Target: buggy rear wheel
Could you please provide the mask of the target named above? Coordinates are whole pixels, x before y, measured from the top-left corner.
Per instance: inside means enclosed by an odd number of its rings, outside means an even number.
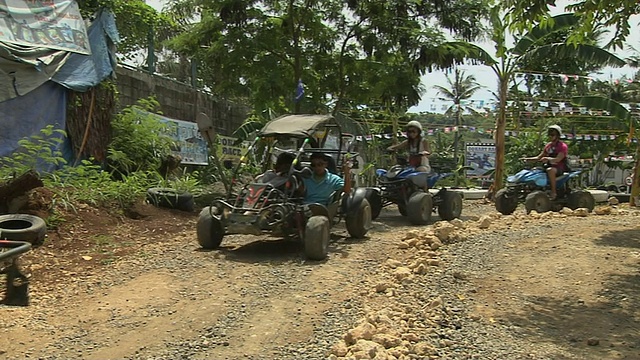
[[[497,211],[504,215],[509,215],[513,213],[516,209],[518,205],[518,198],[515,196],[508,196],[506,189],[500,189],[495,196],[495,206]]]
[[[534,210],[539,213],[548,212],[551,208],[551,201],[545,192],[541,191],[535,191],[529,194],[528,194],[525,200],[525,207],[527,214]]]
[[[329,219],[325,216],[319,214],[308,219],[305,229],[304,240],[304,253],[307,258],[313,260],[323,260],[327,257],[330,234],[330,226]]]
[[[406,208],[410,222],[415,225],[425,225],[430,222],[433,209],[433,200],[431,194],[423,192],[416,192],[410,198]]]
[[[204,207],[200,213],[197,224],[197,236],[198,242],[203,249],[215,249],[219,247],[224,236],[224,229],[220,221],[212,216],[210,209],[212,207]]]
[[[457,192],[449,191],[445,191],[442,197],[441,203],[438,207],[438,213],[441,219],[444,220],[449,221],[460,217],[462,210],[463,204],[463,200],[461,195]]]

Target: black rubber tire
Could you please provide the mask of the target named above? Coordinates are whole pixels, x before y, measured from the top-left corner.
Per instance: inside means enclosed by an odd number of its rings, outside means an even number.
[[[546,193],[542,191],[535,191],[529,194],[528,194],[525,200],[525,207],[527,214],[534,210],[539,213],[547,212],[551,210],[552,205],[551,201]]]
[[[147,190],[147,199],[151,205],[162,207],[181,210],[189,212],[194,210],[194,196],[188,192],[178,190],[170,188],[151,188]]]
[[[373,189],[368,189],[367,191],[366,198],[371,208],[371,219],[374,220],[380,215],[382,208],[382,200],[381,196],[379,192]]]
[[[431,194],[423,192],[415,192],[411,197],[407,205],[407,209],[408,217],[410,221],[413,225],[424,225],[428,224],[431,220],[431,216],[433,211],[433,200]]]
[[[438,214],[442,220],[449,221],[460,217],[461,215],[463,205],[463,201],[462,197],[459,193],[451,191],[446,191],[443,196],[442,202],[438,207]]]
[[[514,196],[507,197],[506,189],[501,189],[496,192],[495,199],[495,206],[497,211],[504,215],[509,215],[513,213],[516,209],[518,205],[518,198]]]
[[[197,223],[197,239],[200,246],[205,249],[215,249],[219,247],[224,236],[224,230],[220,221],[213,217],[210,211],[210,207],[204,207],[200,213]]]
[[[398,209],[399,213],[403,216],[407,216],[407,214],[406,205],[402,204],[397,204]]]
[[[615,193],[618,192],[618,186],[614,185],[609,185],[608,187],[607,185],[606,191],[609,192]]]
[[[345,219],[346,227],[348,232],[352,238],[361,239],[365,237],[367,233],[371,226],[372,214],[372,208],[369,203],[367,199],[363,199],[361,203],[359,208],[352,214],[348,214]]]
[[[592,212],[595,206],[595,200],[592,194],[585,190],[577,190],[571,192],[568,196],[568,207],[573,210],[580,208],[586,208],[590,212]]]
[[[303,238],[305,256],[311,260],[323,260],[327,257],[330,235],[330,223],[328,217],[321,215],[313,216],[308,219],[305,229],[304,240]]]
[[[45,238],[47,229],[45,221],[41,218],[36,216],[25,214],[9,214],[0,216],[0,239],[6,240],[21,241],[28,242],[35,245],[42,244]]]

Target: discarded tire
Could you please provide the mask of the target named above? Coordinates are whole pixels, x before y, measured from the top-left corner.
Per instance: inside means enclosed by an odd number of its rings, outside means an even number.
[[[0,239],[6,240],[23,241],[33,244],[40,244],[44,241],[46,234],[46,222],[41,218],[36,216],[25,214],[9,214],[0,216]]]
[[[168,188],[151,188],[147,190],[147,200],[151,205],[162,207],[181,210],[190,212],[194,210],[194,198],[192,194],[174,189]]]

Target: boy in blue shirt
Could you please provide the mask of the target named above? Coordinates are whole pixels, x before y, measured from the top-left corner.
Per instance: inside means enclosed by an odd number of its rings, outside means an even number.
[[[319,203],[327,206],[334,191],[343,191],[347,193],[351,190],[350,166],[348,161],[343,161],[343,173],[346,174],[346,179],[343,179],[339,176],[328,171],[327,167],[329,163],[329,155],[321,153],[313,153],[310,158],[313,175],[308,178],[304,178],[304,188],[306,192],[304,200],[305,204]]]

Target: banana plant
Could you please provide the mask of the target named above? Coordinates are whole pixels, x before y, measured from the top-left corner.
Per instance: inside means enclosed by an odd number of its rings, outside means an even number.
[[[573,58],[604,66],[611,66],[622,67],[626,62],[608,51],[595,45],[586,44],[552,43],[544,43],[550,36],[578,25],[580,18],[574,14],[563,14],[546,18],[521,37],[517,37],[517,42],[509,48],[507,42],[507,36],[510,26],[504,20],[502,5],[496,5],[491,10],[490,22],[492,27],[490,38],[495,47],[495,57],[480,47],[470,43],[458,41],[446,42],[436,46],[424,44],[420,50],[420,55],[416,66],[420,69],[431,71],[434,67],[445,69],[462,63],[482,64],[490,67],[498,78],[498,94],[499,105],[495,128],[496,164],[493,188],[497,190],[503,187],[505,159],[505,134],[507,114],[507,100],[509,85],[514,79],[517,73],[527,69],[521,69],[520,64],[531,58]],[[507,13],[511,9],[505,9]]]

